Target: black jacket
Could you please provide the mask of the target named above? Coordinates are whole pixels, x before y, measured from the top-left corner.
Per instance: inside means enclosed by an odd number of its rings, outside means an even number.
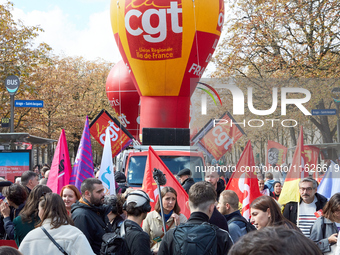
[[[216,232],[217,236],[217,255],[221,255],[228,254],[228,253],[230,249],[233,244],[233,242],[228,232],[224,230],[220,229]],[[174,254],[175,245],[173,236],[174,232],[175,229],[170,229],[166,234],[163,239],[158,252],[158,255],[176,255],[178,254]],[[190,215],[190,216],[189,220],[185,223],[183,224],[201,224],[204,222],[208,222],[209,217],[204,213],[200,212],[195,212]]]
[[[87,238],[95,254],[100,254],[100,250],[102,242],[102,236],[106,233],[111,231],[110,225],[108,220],[107,215],[110,211],[110,206],[103,205],[99,207],[91,205],[85,198],[84,200],[87,204],[82,203],[78,201],[74,204],[73,204],[71,208],[72,218],[76,227],[82,231]]]
[[[119,215],[117,216],[116,216],[114,220],[111,224],[112,233],[113,231],[114,233],[116,229],[119,228],[124,221],[124,219]]]
[[[150,245],[150,239],[149,235],[145,232],[143,230],[138,224],[133,221],[129,220],[125,220],[124,222],[125,228],[125,239],[127,243],[127,245],[131,255],[152,255],[153,253],[151,252]]]
[[[272,197],[276,200],[278,200],[280,195],[276,195],[275,192],[270,192],[270,196]]]
[[[188,193],[190,188],[194,183],[195,185],[195,182],[193,178],[190,177],[188,178],[185,180],[184,180],[182,184],[181,184],[185,191]]]
[[[31,189],[26,186],[25,185],[26,191],[27,189],[28,195],[29,195],[31,191]]]
[[[222,229],[229,231],[227,221],[225,218],[215,207],[214,210],[214,211],[210,219],[209,218],[209,223],[217,226]],[[217,183],[216,194],[217,192],[217,201],[219,201],[219,197],[221,193],[225,190],[225,185],[224,180],[220,178]]]
[[[216,207],[215,207],[212,215],[208,222],[211,224],[215,225],[220,228],[224,230],[229,231],[228,224],[226,218],[218,211]]]
[[[217,195],[217,199],[215,200],[219,201],[220,194],[225,190],[225,184],[224,180],[220,178],[217,183],[217,187],[216,189]]]
[[[292,222],[292,223],[297,224],[297,209],[298,203],[296,202],[290,202],[286,204],[286,205],[283,212],[284,217]],[[320,194],[316,193],[315,195],[317,199],[316,205],[316,209],[317,211],[323,208],[327,201],[327,198]],[[300,197],[300,204],[302,200]]]

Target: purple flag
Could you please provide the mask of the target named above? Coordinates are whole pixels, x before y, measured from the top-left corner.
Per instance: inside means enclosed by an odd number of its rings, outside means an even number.
[[[91,139],[89,129],[89,124],[88,117],[87,115],[84,128],[82,136],[75,161],[70,179],[70,184],[71,184],[75,185],[78,189],[80,191],[81,184],[85,179],[94,177],[93,160],[92,152]]]

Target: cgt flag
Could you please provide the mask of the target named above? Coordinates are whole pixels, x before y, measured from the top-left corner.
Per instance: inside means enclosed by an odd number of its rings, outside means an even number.
[[[304,153],[303,132],[303,128],[301,125],[300,133],[295,151],[293,157],[291,166],[285,180],[278,202],[283,206],[289,202],[299,202],[300,200],[299,185],[299,181],[304,178],[308,177],[308,173],[305,169],[305,162]]]
[[[267,169],[269,169],[271,168],[269,167],[274,165],[279,167],[280,166],[284,163],[285,163],[287,152],[288,149],[284,146],[276,142],[268,140],[267,151],[266,161],[266,165]]]
[[[304,153],[305,164],[306,170],[312,171],[314,168],[313,178],[317,180],[320,184],[321,179],[319,180],[318,181],[319,173],[317,170],[318,159],[319,155],[320,149],[314,146],[306,145],[304,145],[304,150],[303,155]]]
[[[262,195],[260,192],[256,175],[254,173],[255,167],[255,163],[251,144],[250,140],[249,140],[236,166],[235,172],[232,175],[226,187],[226,190],[232,190],[238,195],[239,199],[242,204],[242,214],[246,219],[250,219],[250,205],[254,199]]]
[[[217,120],[213,120],[206,125],[193,139],[194,142],[200,137],[201,137],[198,142],[198,146],[202,148],[202,149],[210,154],[218,161],[236,142],[241,136],[245,134],[241,128],[236,122],[230,113],[226,112],[221,118]]]
[[[112,157],[114,157],[121,151],[131,144],[133,137],[116,118],[113,118],[106,110],[102,110],[97,116],[90,124],[90,132],[93,137],[104,147],[105,140],[105,131],[108,127],[109,131],[111,142]]]
[[[69,184],[69,181],[72,169],[71,166],[69,155],[67,144],[66,137],[64,129],[63,129],[60,136],[54,155],[47,184],[48,187],[51,188],[52,192],[59,194],[63,186]]]
[[[152,148],[153,147],[149,146],[148,155],[144,175],[142,189],[150,196],[152,211],[157,201],[158,193],[157,185],[153,178],[153,169],[156,168],[160,170],[165,174],[167,181],[166,186],[169,186],[175,189],[177,193],[177,202],[181,210],[182,214],[189,218],[190,214],[190,210],[186,207],[186,203],[188,200],[188,195],[171,172],[160,158]]]
[[[85,179],[94,177],[93,161],[91,141],[89,126],[88,116],[86,116],[86,119],[84,128],[83,132],[77,153],[75,161],[70,179],[70,184],[71,184],[75,185],[78,189],[80,192],[80,188],[81,184]]]
[[[108,128],[107,127],[106,132],[105,141],[100,170],[98,179],[102,181],[105,191],[105,195],[114,195],[116,194],[115,189],[116,188],[113,167],[111,148],[110,129]]]

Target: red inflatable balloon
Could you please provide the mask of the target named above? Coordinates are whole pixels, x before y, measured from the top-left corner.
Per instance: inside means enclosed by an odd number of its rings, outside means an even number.
[[[138,93],[135,87],[132,79],[123,61],[120,61],[112,68],[107,78],[106,85],[106,93],[110,104],[117,114],[122,125],[138,140],[139,122],[139,106],[140,98]]]
[[[141,96],[141,129],[145,127],[162,128],[189,128],[189,111],[190,97],[211,58],[219,39],[223,25],[224,13],[224,0],[197,0],[193,1],[175,0],[111,0],[111,22],[115,38],[124,62],[129,66],[132,77]]]

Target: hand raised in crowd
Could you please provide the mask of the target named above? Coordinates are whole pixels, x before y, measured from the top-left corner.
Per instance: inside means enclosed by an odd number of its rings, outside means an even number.
[[[336,233],[334,234],[333,234],[328,238],[328,242],[331,244],[338,242],[337,241],[337,235],[339,234]]]
[[[5,218],[10,216],[10,209],[8,203],[7,203],[2,200],[0,200],[0,209],[1,213],[3,216]]]
[[[171,217],[174,218],[175,225],[178,226],[180,223],[180,218],[178,214],[174,213],[172,213]]]

